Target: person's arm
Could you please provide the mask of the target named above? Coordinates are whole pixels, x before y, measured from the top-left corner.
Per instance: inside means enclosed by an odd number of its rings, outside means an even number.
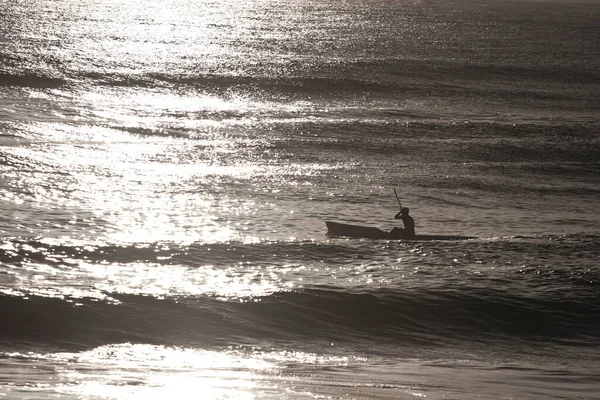
[[[401,219],[402,211],[399,211],[394,217],[394,219]]]

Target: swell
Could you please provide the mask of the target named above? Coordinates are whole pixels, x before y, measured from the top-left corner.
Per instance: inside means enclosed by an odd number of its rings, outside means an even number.
[[[588,88],[599,80],[596,73],[580,68],[554,68],[535,66],[508,66],[484,64],[473,66],[471,61],[460,62],[408,60],[388,58],[357,62],[348,60],[341,63],[318,63],[303,71],[273,75],[271,71],[242,74],[214,73],[189,73],[177,71],[169,73],[112,73],[83,72],[72,77],[78,80],[91,81],[96,84],[121,87],[174,87],[178,89],[196,90],[225,96],[233,94],[282,100],[299,99],[306,100],[340,98],[345,102],[358,98],[363,104],[370,99],[387,100],[397,104],[399,97],[430,101],[432,94],[437,98],[465,101],[472,98],[482,98],[497,102],[497,106],[512,103],[525,108],[539,106],[546,110],[550,108],[564,111],[568,109],[593,111],[599,106],[593,89]]]
[[[317,288],[296,292],[283,292],[246,302],[224,301],[212,297],[196,298],[160,299],[133,295],[114,295],[120,304],[110,304],[89,299],[59,299],[55,298],[0,296],[0,316],[5,323],[1,331],[3,339],[77,345],[97,345],[110,342],[133,341],[178,345],[185,344],[223,345],[235,343],[250,343],[262,340],[299,341],[303,342],[328,341],[339,343],[393,341],[397,343],[430,346],[452,343],[459,344],[494,341],[503,342],[519,341],[568,343],[574,345],[598,345],[600,332],[600,309],[593,294],[571,298],[533,298],[524,293],[512,293],[491,289],[480,289],[469,291],[429,291],[411,292],[386,290],[375,293],[349,293],[330,288]]]
[[[395,253],[406,244],[400,242],[374,241],[363,242],[329,241],[320,242],[314,241],[270,241],[258,243],[231,242],[227,243],[194,243],[187,245],[169,242],[162,242],[130,244],[64,244],[38,238],[4,238],[0,240],[0,262],[13,265],[20,265],[26,263],[72,266],[74,261],[82,261],[101,264],[124,263],[143,263],[192,266],[197,265],[229,266],[238,264],[283,265],[296,262],[326,262],[335,265],[355,264],[357,259],[377,259],[383,256],[396,257]],[[570,234],[568,235],[537,235],[510,237],[503,240],[496,239],[489,241],[483,238],[473,242],[463,241],[456,243],[443,242],[439,243],[431,242],[428,246],[462,246],[464,250],[471,253],[476,251],[499,252],[507,256],[529,252],[540,254],[570,255],[575,254],[593,254],[598,251],[598,242],[600,236],[591,234]],[[599,271],[590,269],[586,280],[600,281]]]
[[[229,94],[233,92],[253,94],[262,93],[273,93],[279,95],[286,93],[318,93],[331,94],[332,91],[347,92],[389,91],[394,90],[387,85],[371,81],[339,76],[304,77],[286,76],[278,77],[255,75],[201,74],[172,73],[168,74],[157,73],[139,74],[99,73],[91,72],[81,75],[85,79],[89,79],[101,84],[112,86],[150,87],[174,86],[194,88],[213,93]]]
[[[23,73],[19,74],[13,73],[0,72],[0,86],[14,86],[21,87],[44,88],[57,88],[66,84],[67,82],[65,79],[32,73]]]
[[[500,240],[428,245],[431,251],[446,251],[450,245],[453,252],[468,252],[464,261],[486,259],[488,253],[500,265],[506,265],[507,272],[472,274],[466,269],[462,275],[455,275],[454,269],[420,265],[422,273],[384,288],[374,285],[350,287],[311,286],[308,277],[305,289],[226,301],[213,295],[152,296],[106,292],[107,300],[95,298],[75,298],[56,291],[56,297],[41,297],[26,291],[3,291],[0,297],[1,340],[64,344],[71,346],[91,346],[124,341],[179,345],[193,344],[220,345],[255,343],[262,340],[311,342],[318,341],[371,343],[392,342],[410,345],[437,346],[452,343],[468,347],[470,343],[495,341],[509,345],[512,341],[547,342],[587,345],[600,345],[600,306],[597,301],[600,276],[592,261],[597,251],[598,235],[539,235],[517,237]],[[281,242],[178,245],[166,242],[134,245],[76,245],[54,244],[44,240],[12,238],[0,241],[0,262],[11,266],[6,273],[17,274],[21,265],[61,266],[67,272],[78,260],[91,263],[142,263],[227,266],[250,263],[278,266],[294,263],[324,263],[330,268],[359,266],[362,260],[397,258],[402,243],[349,243]],[[569,257],[559,264],[543,268],[538,265],[548,254]],[[531,266],[511,269],[510,265],[516,258]],[[387,268],[377,273],[400,273]]]
[[[43,240],[19,238],[0,240],[0,262],[15,264],[34,262],[53,265],[60,263],[72,265],[64,261],[77,260],[102,263],[130,263],[145,262],[165,264],[202,265],[210,264],[219,265],[228,265],[241,263],[268,263],[271,256],[274,263],[279,264],[291,261],[318,261],[325,260],[342,262],[352,260],[353,255],[348,253],[348,245],[311,242],[267,242],[255,244],[234,243],[217,243],[209,244],[195,243],[189,246],[165,242],[118,245],[92,245],[88,244],[76,245],[55,244]],[[377,254],[378,248],[361,248],[352,253],[360,252],[364,256]]]

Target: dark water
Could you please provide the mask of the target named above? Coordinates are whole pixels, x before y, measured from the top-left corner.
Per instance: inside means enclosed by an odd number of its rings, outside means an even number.
[[[600,329],[600,253],[597,206],[600,193],[599,69],[600,7],[596,2],[344,1],[283,3],[278,1],[224,2],[70,2],[64,1],[0,2],[0,393],[9,398],[238,398],[242,399],[551,398],[594,398],[598,393]],[[417,233],[474,236],[473,240],[405,242],[332,238],[325,235],[325,219],[391,230],[398,205],[392,187],[416,220]]]

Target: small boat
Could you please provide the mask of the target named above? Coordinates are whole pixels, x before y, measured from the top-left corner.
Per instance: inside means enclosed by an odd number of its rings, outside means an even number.
[[[373,239],[396,240],[436,241],[460,240],[475,239],[475,237],[454,235],[417,235],[413,237],[407,237],[389,232],[384,231],[378,228],[340,223],[329,221],[325,221],[328,229],[327,235],[335,237],[343,237],[358,238]]]

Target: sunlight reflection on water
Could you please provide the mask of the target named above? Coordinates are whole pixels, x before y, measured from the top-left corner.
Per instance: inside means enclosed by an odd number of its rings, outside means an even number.
[[[76,396],[88,399],[157,399],[166,398],[247,399],[277,397],[283,393],[294,393],[294,386],[288,387],[290,383],[303,378],[282,374],[288,366],[298,366],[302,365],[324,367],[330,366],[345,367],[349,362],[366,361],[359,357],[324,355],[295,351],[278,351],[233,347],[219,351],[124,343],[104,346],[80,353],[28,354],[11,353],[7,355],[16,360],[35,362],[39,367],[45,362],[51,363],[56,373],[57,384],[53,391],[60,396]],[[303,398],[311,398],[309,391],[295,394]],[[29,388],[29,392],[42,391],[46,388]]]
[[[231,398],[250,399],[255,398],[253,392],[265,384],[260,382],[260,375],[276,372],[278,366],[265,360],[234,351],[230,352],[207,351],[144,345],[121,344],[123,345],[104,346],[81,354],[58,354],[59,358],[63,357],[68,360],[61,375],[66,384],[57,391],[74,395],[134,399],[157,398],[187,398],[194,392],[205,398]]]
[[[203,295],[228,300],[250,301],[255,298],[283,291],[288,291],[300,284],[291,273],[303,268],[296,266],[273,268],[254,266],[233,265],[229,267],[216,267],[209,265],[188,268],[178,265],[163,265],[151,263],[109,264],[93,264],[81,262],[77,267],[62,268],[58,267],[34,265],[27,267],[33,273],[26,275],[15,275],[10,287],[0,290],[3,294],[22,297],[37,296],[66,299],[71,302],[81,299],[96,299],[117,304],[121,302],[112,296],[119,294],[128,294],[148,296],[156,298],[195,298]]]
[[[202,145],[197,142],[144,142],[131,138],[126,143],[115,142],[79,144],[75,153],[70,146],[49,143],[32,147],[11,149],[14,153],[37,162],[35,174],[6,175],[8,185],[33,188],[17,195],[24,204],[34,203],[37,208],[47,203],[46,211],[61,205],[61,213],[47,216],[54,227],[72,233],[81,225],[87,224],[90,240],[109,237],[116,242],[148,242],[167,240],[189,243],[197,241],[206,242],[222,242],[267,237],[273,229],[263,221],[283,214],[274,204],[248,197],[283,184],[293,184],[295,180],[308,176],[316,176],[335,167],[317,163],[287,163],[264,155],[263,140],[246,139],[212,140]],[[94,129],[86,139],[96,140],[107,135],[111,131]],[[58,129],[56,139],[61,141],[75,133]],[[250,192],[238,193],[245,184],[254,186]],[[56,235],[59,230],[48,227],[45,232],[49,236]],[[80,217],[91,212],[96,220]],[[39,151],[38,146],[44,147],[44,152]],[[65,172],[57,176],[56,170]]]

